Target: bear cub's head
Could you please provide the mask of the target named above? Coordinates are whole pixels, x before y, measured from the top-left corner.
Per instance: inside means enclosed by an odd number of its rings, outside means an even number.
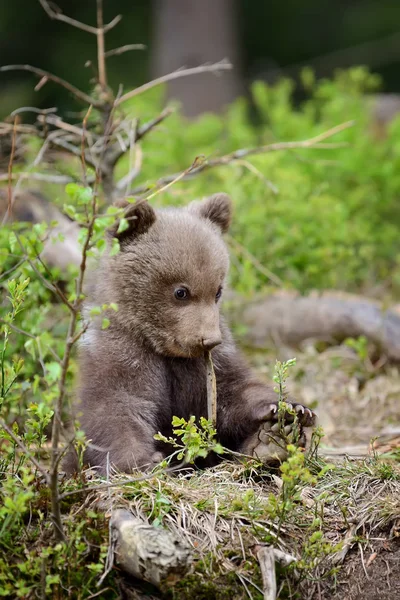
[[[232,204],[228,195],[220,193],[182,208],[155,209],[146,202],[126,203],[125,214],[128,224],[128,228],[118,234],[117,225],[110,234],[119,238],[121,250],[116,256],[105,258],[102,271],[96,285],[100,295],[96,300],[118,303],[118,311],[113,317],[118,326],[135,339],[139,339],[154,351],[165,356],[190,358],[202,355],[205,350],[210,350],[222,341],[219,320],[219,303],[229,265],[228,252],[221,235],[229,229],[232,212]]]

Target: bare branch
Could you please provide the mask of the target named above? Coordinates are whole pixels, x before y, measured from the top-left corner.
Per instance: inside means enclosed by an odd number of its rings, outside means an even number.
[[[332,128],[312,138],[306,140],[295,142],[280,142],[258,147],[247,149],[240,149],[218,158],[206,160],[191,170],[180,173],[171,174],[159,179],[156,183],[157,188],[165,186],[182,179],[187,180],[200,173],[211,168],[221,166],[225,166],[242,159],[248,156],[290,149],[332,149],[344,146],[342,143],[338,144],[322,144],[321,142],[354,125],[354,121],[349,121]],[[155,186],[142,185],[130,191],[130,195],[136,195],[145,193]]]
[[[112,29],[121,21],[122,17],[122,15],[117,15],[112,21],[103,27],[104,31],[104,33],[106,33]]]
[[[118,191],[123,191],[125,188],[125,195],[127,195],[128,189],[134,178],[137,177],[141,170],[143,153],[140,146],[135,146],[135,159],[133,167],[129,170],[128,174],[119,181],[116,186]]]
[[[93,144],[93,138],[99,138],[96,134],[83,129],[75,125],[70,124],[59,117],[55,115],[49,115],[43,116],[41,115],[38,119],[40,123],[53,125],[58,128],[68,132],[77,135],[80,139],[83,134],[87,137],[90,144]]]
[[[51,19],[58,20],[66,23],[84,31],[96,35],[97,31],[96,27],[91,26],[80,22],[63,14],[59,8],[57,7],[58,12],[50,7],[47,0],[39,0],[40,4],[47,14]]]
[[[49,3],[45,0],[39,0],[40,4],[51,19],[58,20],[66,23],[84,31],[96,35],[97,33],[97,28],[83,23],[67,16],[63,14],[59,8],[57,7],[58,12],[50,7]],[[119,23],[122,17],[118,14],[110,23],[103,27],[104,33],[105,33],[115,27],[117,23]]]
[[[86,169],[86,162],[89,162],[88,159],[92,160],[90,156],[90,151],[89,153],[89,158],[85,149],[86,136],[87,132],[87,123],[90,116],[92,110],[92,106],[90,106],[83,120],[82,126],[81,143],[81,155],[82,173],[84,185],[86,186],[88,185]]]
[[[16,133],[39,135],[39,131],[33,126],[29,125],[23,125],[17,124],[15,127]],[[4,122],[0,122],[0,135],[7,135],[14,130],[14,129],[14,125],[9,123]]]
[[[58,109],[55,107],[50,108],[46,109],[42,109],[34,107],[26,106],[28,107],[21,107],[13,111],[12,110],[11,116],[14,116],[21,113],[22,112],[33,112],[42,115],[46,115],[51,113],[55,113]]]
[[[163,121],[175,111],[171,108],[166,108],[155,118],[149,121],[136,129],[136,133],[133,141],[135,143],[141,139],[151,131],[155,127]],[[123,148],[120,143],[114,145],[108,149],[106,156],[106,162],[111,165],[114,166],[118,161],[126,152],[130,146],[130,140],[127,147]]]
[[[160,188],[159,188],[147,197],[147,201],[151,199],[160,193],[164,191],[183,178],[199,168],[199,165],[203,164],[204,160],[204,156],[197,156],[191,166],[184,171],[176,176],[176,178],[170,181]]]
[[[4,217],[3,222],[4,223],[8,216],[12,218],[12,174],[13,174],[12,170],[14,157],[15,153],[16,139],[16,129],[15,127],[17,123],[17,116],[14,120],[14,125],[12,135],[12,145],[11,150],[8,167],[8,207],[6,213]]]
[[[64,175],[53,175],[38,173],[20,172],[18,173],[12,173],[11,179],[15,180],[20,178],[23,179],[29,179],[51,183],[64,184],[76,182],[76,179],[72,177]],[[9,180],[8,174],[0,174],[0,182]]]
[[[210,72],[211,73],[218,73],[218,72],[232,69],[232,65],[226,60],[221,61],[213,64],[207,64],[192,68],[182,68],[169,74],[157,78],[124,94],[120,99],[116,101],[115,105],[118,106],[124,102],[156,86],[178,78]]]
[[[64,139],[56,137],[51,140],[51,144],[58,146],[66,150],[77,157],[81,158],[82,152],[80,148],[71,143]],[[88,164],[94,168],[96,168],[97,164],[91,156],[89,152],[85,151],[85,160]]]
[[[82,101],[88,104],[92,104],[99,109],[103,106],[102,102],[94,99],[65,80],[53,74],[36,67],[29,65],[16,64],[18,65],[7,65],[0,68],[0,72],[3,72],[15,70],[21,70],[30,72],[42,78],[45,77],[63,87]]]
[[[98,73],[98,77],[99,83],[102,89],[105,90],[107,86],[107,79],[105,61],[105,48],[103,20],[103,9],[102,0],[97,0],[97,47]]]
[[[170,108],[166,108],[155,118],[149,121],[138,128],[136,133],[135,142],[136,142],[143,138],[146,134],[163,121],[173,113],[174,109]]]
[[[113,56],[117,56],[129,51],[136,50],[146,50],[147,47],[143,44],[128,44],[123,46],[113,49],[109,51],[105,52],[105,58],[108,58]]]

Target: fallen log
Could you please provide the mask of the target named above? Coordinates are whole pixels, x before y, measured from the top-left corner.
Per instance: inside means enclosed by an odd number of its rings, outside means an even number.
[[[296,347],[307,339],[327,341],[329,343],[338,343],[349,337],[356,338],[363,335],[390,359],[396,361],[400,360],[400,310],[398,306],[385,310],[379,302],[355,295],[332,291],[323,291],[307,296],[301,296],[295,293],[283,292],[245,302],[235,299],[234,319],[244,325],[246,329],[244,340],[249,346],[256,348],[264,348],[270,345]]]
[[[113,539],[115,543],[115,555],[117,564],[130,575],[148,582],[161,589],[167,587],[180,578],[190,569],[193,560],[191,550],[183,537],[179,537],[171,531],[160,527],[155,527],[141,520],[125,509],[115,509],[111,517],[111,528]]]

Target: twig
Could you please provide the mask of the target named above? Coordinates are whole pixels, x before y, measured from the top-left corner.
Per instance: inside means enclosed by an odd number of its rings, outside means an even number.
[[[143,138],[146,134],[172,114],[174,113],[174,109],[169,107],[165,109],[155,118],[142,125],[140,128],[139,126],[136,133],[135,142],[136,142]]]
[[[204,171],[215,167],[228,165],[235,161],[240,160],[248,156],[290,149],[312,149],[316,148],[333,149],[338,145],[328,144],[321,145],[321,141],[333,136],[340,132],[353,126],[354,121],[349,121],[330,129],[312,138],[306,140],[295,142],[280,142],[254,148],[237,150],[229,154],[213,159],[206,160],[193,169],[189,172],[171,174],[161,178],[156,182],[156,186],[162,186],[181,179],[188,179]],[[149,185],[143,185],[130,190],[130,194],[133,195],[144,193],[149,190]]]
[[[52,9],[46,0],[39,0],[42,7],[50,18],[52,19],[61,21],[71,25],[76,28],[80,29],[88,33],[95,34],[97,33],[97,29],[94,27],[80,22],[63,14],[57,6],[58,12]]]
[[[59,117],[55,115],[48,115],[44,116],[40,116],[38,119],[40,123],[47,123],[53,125],[58,128],[69,132],[74,134],[80,137],[83,135],[85,135],[91,145],[93,142],[93,137],[98,137],[93,133],[71,124],[64,121]]]
[[[22,179],[31,179],[33,180],[59,184],[65,184],[75,182],[76,178],[64,175],[51,175],[39,173],[20,172],[18,173],[12,173],[11,177],[13,180],[21,178]],[[0,181],[7,181],[9,176],[5,174],[0,174]]]
[[[232,65],[226,60],[211,64],[207,64],[192,68],[187,69],[183,68],[155,79],[126,93],[116,102],[116,106],[120,105],[124,102],[156,86],[179,78],[208,72],[215,73],[221,71],[232,69]]]
[[[85,186],[87,186],[86,161],[87,162],[94,164],[91,160],[89,162],[85,150],[85,145],[87,130],[87,122],[90,116],[92,109],[92,105],[90,105],[88,110],[83,120],[81,132],[81,159],[83,179]]]
[[[39,132],[34,126],[17,124],[15,128],[18,133],[22,133],[39,135]],[[14,124],[7,123],[3,122],[0,122],[0,135],[6,135],[13,131],[14,128]]]
[[[103,105],[102,101],[94,99],[65,80],[49,72],[39,68],[29,65],[15,64],[17,65],[7,65],[0,68],[0,72],[4,72],[14,70],[21,70],[33,73],[41,78],[46,78],[65,88],[79,99],[88,104],[93,104],[97,108],[101,108]]]
[[[126,52],[134,50],[145,50],[146,48],[147,47],[143,44],[128,44],[105,52],[105,58],[108,58],[114,56],[120,55]]]
[[[34,456],[32,455],[28,449],[14,433],[12,430],[5,422],[1,417],[0,420],[0,425],[8,434],[19,447],[27,457],[43,476],[45,479],[47,484],[49,484],[49,475],[45,468],[41,466]]]
[[[97,0],[97,47],[98,73],[99,84],[104,92],[107,87],[107,80],[105,62],[105,45],[104,36],[103,15],[103,11],[102,0]]]
[[[283,286],[283,282],[280,278],[267,268],[254,256],[241,244],[231,236],[227,236],[228,241],[253,264],[256,269],[274,283],[278,286]]]
[[[279,192],[278,188],[259,171],[253,164],[248,161],[239,159],[236,164],[242,165],[252,173],[257,176],[260,180],[264,182],[267,187],[268,187],[276,196]]]
[[[24,257],[9,269],[6,271],[1,273],[0,278],[0,283],[9,275],[11,274],[19,268],[26,260],[26,258]],[[9,324],[10,326],[11,328],[11,324]]]
[[[76,20],[63,14],[57,6],[58,12],[50,7],[49,3],[45,0],[39,0],[42,7],[51,19],[58,20],[66,23],[84,31],[92,34],[97,35],[97,28],[86,24]],[[121,20],[121,16],[118,15],[108,24],[103,27],[105,33],[111,29]]]
[[[213,362],[211,352],[208,351],[206,354],[207,368],[207,417],[212,423],[215,428],[217,421],[217,395],[216,380]]]
[[[136,133],[133,142],[135,143],[140,140],[146,135],[155,127],[169,116],[174,112],[172,108],[166,108],[155,118],[149,121],[136,129]],[[118,143],[109,148],[106,154],[106,162],[112,166],[115,166],[118,161],[126,152],[129,148],[129,144],[126,148],[122,148],[120,143]]]
[[[16,116],[14,120],[14,125],[12,135],[12,144],[10,156],[8,166],[8,192],[7,196],[8,204],[6,213],[3,220],[3,224],[7,220],[8,216],[12,218],[12,170],[14,157],[15,153],[16,139],[16,131],[15,127],[17,119]]]
[[[203,156],[197,156],[192,164],[186,170],[179,174],[177,176],[148,196],[147,195],[146,201],[151,199],[160,193],[161,193],[170,187],[177,182],[182,179],[193,171],[197,170],[203,162],[204,158]]]
[[[21,113],[22,112],[32,112],[41,115],[45,115],[58,112],[56,107],[52,107],[47,109],[42,109],[34,107],[27,106],[25,107],[21,107],[11,112],[11,116],[14,116]]]
[[[106,25],[104,27],[104,33],[106,33],[112,29],[121,21],[122,17],[121,15],[117,15],[114,19]]]

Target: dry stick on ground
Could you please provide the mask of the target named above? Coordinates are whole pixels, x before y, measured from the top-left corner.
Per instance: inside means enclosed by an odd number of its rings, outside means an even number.
[[[261,547],[256,554],[259,561],[263,584],[264,600],[276,600],[277,587],[276,582],[274,549],[271,547]]]

